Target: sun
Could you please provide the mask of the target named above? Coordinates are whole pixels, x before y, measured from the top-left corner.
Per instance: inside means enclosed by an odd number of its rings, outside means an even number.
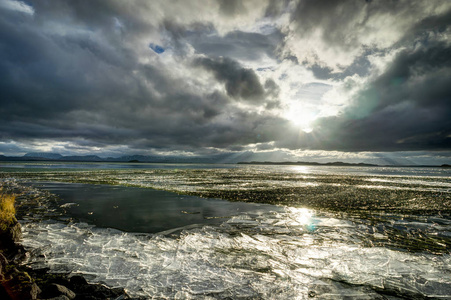
[[[284,112],[283,117],[288,120],[303,131],[307,133],[310,133],[313,129],[313,121],[317,118],[317,114],[312,110],[304,107],[296,106],[292,106]]]

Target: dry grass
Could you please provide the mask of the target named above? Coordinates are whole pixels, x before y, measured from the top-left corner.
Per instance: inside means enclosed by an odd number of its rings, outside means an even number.
[[[10,225],[16,221],[15,214],[15,209],[14,205],[15,201],[15,195],[5,193],[0,188],[0,230],[4,230]]]

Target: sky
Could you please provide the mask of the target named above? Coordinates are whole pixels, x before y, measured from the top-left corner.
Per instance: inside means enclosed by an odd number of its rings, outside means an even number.
[[[276,161],[297,160],[416,164],[451,163],[451,0],[416,0],[326,0],[322,1],[290,0],[248,0],[150,1],[94,0],[24,1],[0,0],[0,154],[17,156],[30,152],[52,152],[64,155],[97,155],[103,157],[137,154],[156,155],[209,156],[223,154],[237,160],[243,157]]]

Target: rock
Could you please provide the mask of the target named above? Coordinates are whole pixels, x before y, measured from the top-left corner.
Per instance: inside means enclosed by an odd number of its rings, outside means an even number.
[[[121,296],[126,294],[125,290],[121,288],[109,288],[101,284],[84,284],[80,285],[72,285],[73,290],[77,293],[77,299],[115,299]]]
[[[54,283],[46,287],[44,291],[41,293],[40,297],[43,298],[53,298],[61,296],[65,296],[70,299],[75,299],[76,295],[73,291],[64,286]]]
[[[6,267],[8,263],[8,261],[5,256],[1,253],[0,254],[0,281],[2,281],[6,278],[4,278],[4,274],[6,273]]]
[[[15,243],[19,243],[22,237],[21,227],[19,223],[16,220],[16,223],[10,228],[10,232],[12,240]]]
[[[29,252],[25,250],[25,248],[20,244],[15,244],[13,251],[9,257],[10,261],[16,264],[19,264],[25,260],[29,257]]]
[[[70,277],[70,283],[69,285],[73,291],[75,291],[77,296],[76,296],[75,300],[81,299],[85,300],[89,300],[110,299],[120,300],[131,299],[123,288],[110,288],[102,284],[89,284],[84,277],[79,275],[75,275]]]
[[[29,299],[35,300],[41,291],[38,286],[34,283],[21,282],[14,279],[2,282],[2,291],[0,291],[0,295],[2,296],[2,299],[10,299],[14,300]]]
[[[22,236],[20,224],[14,219],[14,221],[6,226],[1,228],[0,233],[0,279],[1,283],[0,294],[0,299],[37,299],[38,295],[41,291],[35,282],[31,278],[28,273],[17,269],[18,263],[22,261],[26,254],[25,249],[19,244],[17,244]]]
[[[4,250],[4,252],[14,252],[15,246],[16,248],[16,243],[19,243],[22,236],[20,224],[16,221],[14,223],[1,230],[0,231],[0,249]]]
[[[85,278],[79,275],[75,275],[69,278],[71,286],[77,286],[86,285],[88,284]]]
[[[32,283],[28,291],[27,295],[29,294],[31,297],[31,299],[37,299],[37,297],[41,292],[40,288],[38,287],[36,283]]]
[[[51,273],[49,272],[49,268],[33,269],[27,268],[28,269],[27,271],[35,282],[40,286],[42,290],[45,290],[48,285],[53,284],[57,284],[68,287],[69,285],[69,279],[67,278],[67,274],[57,274]]]

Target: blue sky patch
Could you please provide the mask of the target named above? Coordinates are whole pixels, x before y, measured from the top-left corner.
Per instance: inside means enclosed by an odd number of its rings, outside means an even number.
[[[152,50],[158,54],[160,54],[166,51],[165,50],[163,47],[162,47],[156,44],[152,43],[150,43],[149,46]]]

